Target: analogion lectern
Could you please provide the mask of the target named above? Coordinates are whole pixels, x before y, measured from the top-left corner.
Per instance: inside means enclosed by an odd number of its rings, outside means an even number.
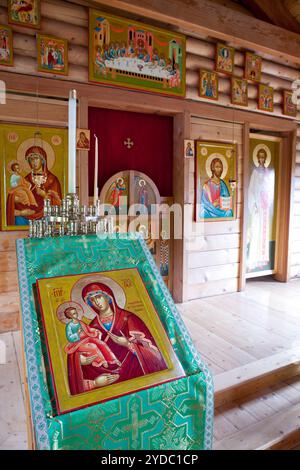
[[[213,388],[211,375],[195,348],[167,288],[141,235],[126,234],[112,235],[113,234],[68,236],[46,239],[23,239],[17,241],[17,250],[23,333],[29,396],[28,411],[36,449],[166,450],[171,449],[191,450],[212,448]]]

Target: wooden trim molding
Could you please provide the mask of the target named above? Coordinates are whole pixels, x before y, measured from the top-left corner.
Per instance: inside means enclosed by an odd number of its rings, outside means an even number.
[[[0,79],[6,82],[8,90],[23,94],[30,93],[36,95],[38,82],[39,97],[45,96],[62,97],[67,99],[71,89],[75,88],[77,91],[78,98],[84,98],[88,101],[88,106],[97,106],[112,109],[118,109],[149,113],[154,113],[170,115],[175,115],[179,113],[188,112],[192,116],[197,116],[210,119],[214,119],[232,122],[232,115],[233,111],[231,107],[200,101],[195,101],[187,99],[175,98],[160,96],[147,93],[120,89],[103,86],[96,84],[84,84],[72,81],[68,81],[43,77],[36,77],[4,71],[0,71]],[[254,122],[254,127],[258,129],[271,130],[278,129],[288,132],[296,129],[297,125],[295,121],[291,118],[280,116],[266,115],[266,113],[234,108],[235,123]]]
[[[248,189],[249,175],[249,158],[250,128],[249,123],[245,123],[243,130],[243,198],[241,218],[241,231],[240,254],[240,263],[239,272],[238,287],[238,291],[244,291],[246,284],[246,259],[247,237],[247,223],[246,218],[247,214],[248,194],[247,187]]]
[[[293,188],[294,186],[293,179],[295,167],[296,149],[296,130],[287,136],[284,136],[282,140],[281,158],[280,165],[280,182],[279,180],[281,194],[280,199],[280,215],[279,238],[279,243],[277,251],[278,266],[277,273],[274,277],[277,280],[281,282],[288,282],[290,277],[289,272],[289,265],[291,234],[291,230],[290,230],[292,218],[294,193]]]
[[[184,158],[184,139],[190,139],[190,115],[188,111],[175,116],[174,120],[173,133],[174,150],[173,161],[173,191],[174,203],[181,205],[182,211],[182,239],[174,239],[173,244],[173,297],[176,302],[182,302],[186,300],[186,294],[185,294],[187,278],[187,263],[184,243],[185,235],[185,202],[188,192],[187,183],[188,185],[189,160]]]

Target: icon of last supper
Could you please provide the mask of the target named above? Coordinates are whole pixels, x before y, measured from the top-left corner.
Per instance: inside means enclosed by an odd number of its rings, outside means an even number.
[[[94,10],[90,10],[89,77],[91,81],[152,91],[172,95],[185,96],[185,37],[180,34],[156,28]]]
[[[180,377],[185,375],[173,349],[137,268],[130,268],[113,271],[39,279],[37,285],[48,351],[50,359],[58,412],[62,413],[83,407]]]

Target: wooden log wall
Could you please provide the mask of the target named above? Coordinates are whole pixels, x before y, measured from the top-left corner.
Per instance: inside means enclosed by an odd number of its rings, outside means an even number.
[[[27,231],[9,232],[3,230],[0,234],[0,332],[11,331],[19,328],[19,302],[15,242],[17,238],[22,238],[27,236]],[[11,94],[7,97],[6,104],[0,105],[0,122],[15,122],[25,124],[37,124],[37,113],[39,117],[38,122],[39,126],[67,127],[68,111],[67,102],[63,100],[39,98],[39,101],[34,97]]]
[[[196,117],[191,117],[191,139],[199,139],[233,141],[237,143],[238,176],[237,199],[237,219],[233,221],[202,223],[193,222],[195,209],[194,200],[195,180],[194,176],[195,166],[193,159],[189,161],[189,195],[186,207],[186,215],[189,222],[185,225],[186,231],[185,248],[187,257],[186,294],[188,299],[192,299],[236,291],[238,287],[238,278],[240,266],[241,220],[241,210],[243,190],[242,184],[243,174],[243,148],[242,144],[243,134],[243,129],[242,125],[229,123]]]
[[[188,184],[189,204],[186,208],[186,212],[189,223],[186,233],[187,238],[196,231],[196,235],[192,235],[192,239],[185,242],[185,247],[187,259],[186,278],[186,300],[237,291],[239,285],[241,240],[242,230],[241,218],[243,195],[242,181],[243,169],[243,149],[242,144],[243,126],[235,121],[235,116],[233,107],[232,123],[208,120],[195,116],[191,118],[191,131],[190,138],[195,139],[201,138],[214,140],[237,141],[239,159],[238,168],[238,203],[237,220],[233,222],[225,222],[198,224],[193,223],[194,211],[194,162],[190,163]],[[187,97],[195,101],[203,101],[198,95],[198,76],[200,67],[209,70],[214,70],[215,45],[210,42],[189,37],[187,41]],[[262,82],[274,87],[274,115],[282,116],[282,89],[291,89],[292,82],[300,77],[299,67],[285,64],[284,61],[278,62],[269,57],[264,56],[262,68]],[[299,124],[297,148],[297,154],[294,173],[294,189],[293,206],[294,216],[291,229],[290,260],[290,270],[289,274],[291,279],[300,277],[300,124]],[[231,107],[231,97],[230,78],[223,76],[219,76],[219,100],[216,105]],[[244,54],[240,51],[235,52],[235,75],[243,78],[244,68]],[[257,86],[249,83],[249,104],[248,108],[257,113]],[[296,120],[300,120],[299,111]],[[290,158],[290,154],[283,157]]]
[[[186,293],[185,300],[237,290],[240,265],[241,216],[242,195],[243,149],[242,144],[243,122],[235,123],[234,108],[230,102],[231,89],[230,78],[222,74],[219,78],[219,101],[214,103],[217,116],[219,109],[222,116],[222,107],[232,108],[232,122],[224,122],[221,117],[214,120],[207,120],[201,111],[201,102],[209,102],[198,97],[199,69],[213,70],[215,62],[215,39],[205,37],[201,38],[187,37],[187,88],[186,99],[199,103],[199,113],[195,113],[191,118],[190,129],[191,138],[201,138],[218,140],[236,140],[238,144],[239,160],[239,181],[238,220],[231,222],[224,222],[196,226],[193,221],[194,181],[194,162],[189,163],[189,176],[186,182],[188,197],[185,206],[185,217],[186,235],[192,238],[185,245],[187,262],[185,275]],[[69,76],[63,77],[37,72],[35,30],[13,25],[15,67],[0,66],[0,76],[1,71],[82,83],[88,83],[88,8],[75,3],[53,0],[42,0],[42,20],[40,32],[66,38],[69,42]],[[67,104],[64,100],[49,99],[50,91],[47,96],[37,98],[13,94],[9,96],[6,105],[0,106],[0,121],[5,122],[13,122],[35,124],[39,115],[39,124],[63,127],[67,125]],[[261,54],[263,58],[262,75],[262,82],[274,87],[274,113],[265,113],[257,109],[257,85],[249,84],[249,109],[255,113],[275,115],[287,119],[292,119],[282,115],[282,89],[290,89],[293,81],[300,78],[299,67],[290,62]],[[1,235],[1,256],[4,252],[5,261],[0,272],[0,298],[0,312],[17,312],[16,303],[8,303],[8,299],[16,299],[16,275],[13,238],[15,235],[4,231]],[[299,123],[296,164],[294,178],[294,209],[293,230],[290,255],[290,277],[300,277],[300,112],[296,119]],[[242,78],[244,67],[244,50],[236,50],[235,59],[235,75]],[[0,24],[7,24],[7,0],[0,0]],[[80,175],[80,186],[87,184],[86,176]],[[92,85],[96,95],[98,90],[103,94],[103,88]],[[38,93],[39,79],[35,77],[36,88]],[[196,228],[198,233],[192,235]]]
[[[17,281],[17,266],[15,244],[16,239],[24,236],[24,232],[16,232],[10,233],[4,232],[0,232],[0,260],[1,258],[0,267],[0,333],[4,332],[14,330],[19,328],[19,298]]]
[[[59,76],[59,79],[76,81],[82,83],[88,83],[88,8],[68,2],[53,0],[43,0],[41,9],[42,15],[41,32],[66,38],[69,42],[69,76]],[[186,98],[198,101],[208,101],[198,96],[199,80],[199,69],[215,70],[215,43],[213,39],[204,38],[200,40],[192,37],[187,37],[187,59],[186,63],[187,71],[187,89]],[[279,60],[262,53],[263,58],[262,75],[261,81],[270,86],[274,87],[274,115],[282,116],[282,95],[281,90],[285,88],[290,89],[292,82],[300,77],[299,68],[283,59]],[[14,66],[9,70],[30,75],[52,76],[41,72],[37,72],[36,57],[36,30],[14,26]],[[222,74],[219,78],[219,100],[215,105],[231,106],[230,100],[231,90],[231,79]],[[234,74],[238,77],[243,77],[244,71],[244,51],[237,49],[235,55],[235,65]],[[248,109],[257,111],[257,85],[249,83],[249,102]],[[7,0],[0,0],[0,24],[7,24]],[[0,66],[0,70],[8,70],[8,67]],[[300,122],[300,112],[298,116]]]

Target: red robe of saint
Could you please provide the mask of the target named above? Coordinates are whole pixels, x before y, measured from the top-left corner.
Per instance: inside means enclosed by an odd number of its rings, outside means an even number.
[[[7,207],[6,211],[7,225],[15,225],[15,210],[21,211],[29,208],[35,212],[31,215],[24,216],[26,219],[31,220],[38,219],[43,217],[44,205],[44,196],[37,194],[37,188],[34,182],[32,173],[29,173],[25,178],[31,185],[30,189],[38,206],[32,205],[29,206],[15,201],[15,194],[8,194],[7,201]],[[60,205],[62,197],[61,188],[58,178],[47,169],[47,154],[43,148],[36,146],[28,149],[24,158],[32,153],[40,154],[44,162],[42,175],[47,179],[40,187],[40,189],[46,192],[48,198],[52,205]],[[52,191],[56,193],[59,197],[53,196]]]
[[[90,327],[97,329],[102,332],[102,339],[121,363],[121,367],[111,364],[109,368],[99,367],[95,367],[92,365],[81,365],[80,360],[80,354],[78,351],[73,354],[68,354],[68,372],[70,391],[72,395],[82,393],[93,388],[91,381],[95,380],[100,374],[115,373],[119,374],[119,379],[115,383],[120,382],[159,371],[167,369],[167,366],[163,357],[158,349],[154,339],[146,325],[137,315],[119,307],[116,302],[112,291],[107,285],[96,282],[88,285],[83,289],[82,296],[86,303],[91,306],[87,301],[88,294],[97,292],[106,294],[110,299],[110,303],[113,314],[111,325],[109,329],[105,328],[100,318],[99,311],[95,306],[91,307],[98,314],[90,324]],[[109,333],[132,340],[130,348],[116,344],[109,335]]]

